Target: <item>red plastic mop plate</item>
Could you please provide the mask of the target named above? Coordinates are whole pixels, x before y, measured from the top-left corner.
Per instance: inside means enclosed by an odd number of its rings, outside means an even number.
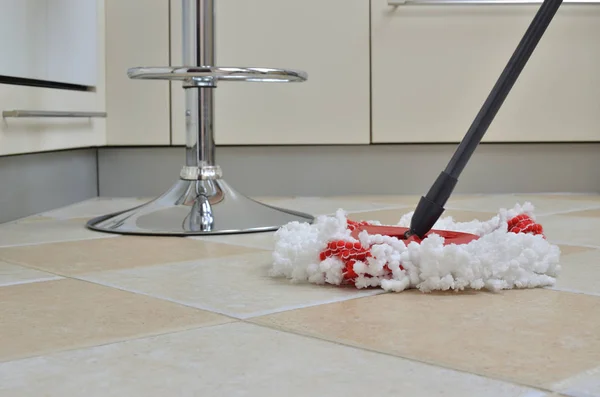
[[[373,235],[377,234],[394,237],[410,242],[414,241],[420,243],[422,240],[415,236],[411,236],[409,239],[405,239],[404,235],[408,229],[403,227],[395,226],[360,225],[358,224],[352,233],[353,237],[358,239],[358,235],[363,231],[367,231],[368,234]],[[467,244],[479,238],[479,236],[472,234],[453,231],[441,230],[432,230],[426,234],[426,238],[430,234],[437,234],[445,239],[444,245],[457,244],[455,245]]]

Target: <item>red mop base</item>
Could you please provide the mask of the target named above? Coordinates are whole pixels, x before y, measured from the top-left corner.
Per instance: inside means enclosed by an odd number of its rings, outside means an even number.
[[[329,242],[326,249],[320,253],[320,260],[323,261],[329,258],[335,257],[341,260],[344,264],[343,278],[345,284],[354,284],[357,276],[353,266],[359,261],[367,261],[372,256],[370,247],[363,247],[359,241],[354,243],[346,241],[340,240]],[[351,236],[357,240],[360,233],[365,231],[370,235],[380,235],[394,237],[405,241],[405,244],[412,242],[420,243],[422,240],[416,236],[412,236],[408,239],[403,238],[408,228],[396,226],[384,226],[372,225],[367,222],[358,222],[347,220],[347,227],[352,232]],[[543,234],[542,226],[526,215],[522,214],[513,218],[508,221],[508,232],[517,233]],[[478,239],[479,236],[472,234],[460,232],[443,230],[431,230],[425,237],[431,234],[437,234],[445,239],[444,245],[457,244],[455,245],[467,244]],[[386,264],[384,270],[391,279],[392,274],[391,269]],[[401,264],[399,269],[404,270]]]
[[[408,228],[393,226],[385,226],[365,225],[356,227],[351,236],[357,239],[359,234],[364,231],[371,235],[377,235],[375,234],[394,237],[406,241],[407,244],[413,241],[419,243],[423,240],[414,235],[407,239],[403,238],[408,229]],[[436,234],[445,239],[444,245],[455,244],[467,244],[479,238],[479,236],[472,234],[452,231],[440,230],[432,230],[424,236],[426,238],[431,234]]]

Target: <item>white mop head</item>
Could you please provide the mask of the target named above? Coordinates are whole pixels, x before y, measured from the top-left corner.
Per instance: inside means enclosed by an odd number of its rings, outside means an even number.
[[[276,241],[271,276],[288,278],[295,282],[309,282],[317,284],[353,284],[358,288],[379,287],[387,291],[401,291],[411,288],[416,288],[424,292],[439,290],[487,289],[495,291],[503,289],[540,287],[553,285],[560,269],[559,262],[560,251],[558,246],[550,244],[543,235],[508,231],[508,221],[518,215],[525,214],[534,220],[533,205],[526,203],[522,206],[517,204],[512,210],[501,210],[497,216],[485,222],[475,221],[464,223],[456,222],[450,217],[440,219],[433,229],[458,231],[478,235],[478,239],[462,245],[451,244],[444,246],[444,239],[436,234],[430,235],[420,243],[411,242],[406,245],[404,241],[394,237],[368,234],[363,230],[355,240],[351,235],[344,210],[338,210],[335,216],[321,216],[312,224],[293,222],[282,227],[275,234]],[[347,257],[323,255],[331,241],[341,241],[370,252],[370,256],[348,263]],[[401,217],[398,226],[408,227],[413,213],[409,213]],[[352,267],[354,273],[348,281],[348,266]]]

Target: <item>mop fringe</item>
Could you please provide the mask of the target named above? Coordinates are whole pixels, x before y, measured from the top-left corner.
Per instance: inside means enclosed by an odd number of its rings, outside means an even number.
[[[320,216],[314,224],[294,222],[285,225],[276,232],[271,276],[288,278],[293,282],[307,282],[316,284],[353,285],[357,288],[379,287],[386,291],[399,292],[408,289],[417,289],[423,292],[474,289],[486,289],[492,291],[517,288],[533,288],[553,285],[560,270],[559,260],[560,249],[546,240],[541,226],[535,222],[534,207],[530,202],[508,209],[501,209],[497,215],[488,221],[455,222],[451,217],[441,218],[432,229],[450,230],[478,235],[478,239],[462,245],[450,244],[444,246],[444,239],[436,234],[431,234],[421,242],[408,242],[391,236],[371,235],[364,230],[355,239],[351,233],[359,223],[349,220],[346,212],[340,209],[334,216]],[[402,216],[397,226],[408,227],[412,216],[412,212]],[[377,222],[367,222],[372,225],[381,225]]]

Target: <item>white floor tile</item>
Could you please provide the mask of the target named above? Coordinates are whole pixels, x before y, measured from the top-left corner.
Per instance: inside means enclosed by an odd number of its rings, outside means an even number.
[[[513,208],[517,203],[523,205],[526,201],[534,204],[536,216],[548,215],[586,209],[596,208],[600,208],[600,202],[595,201],[551,199],[536,195],[508,195],[497,195],[483,196],[479,198],[453,201],[447,207],[450,209],[459,209],[475,211],[493,212],[496,213],[502,208],[509,209]]]
[[[215,242],[241,246],[245,247],[272,250],[274,249],[275,241],[274,232],[265,232],[261,233],[253,233],[229,235],[222,235],[195,237],[190,237],[190,239],[199,240],[209,242]]]
[[[313,198],[306,197],[301,197],[290,200],[283,200],[272,204],[275,206],[308,213],[315,216],[319,215],[334,214],[339,208],[349,212],[365,211],[390,207],[390,205],[373,203],[357,200],[353,200],[350,198],[345,200],[339,199]]]
[[[58,219],[64,219],[92,217],[104,215],[125,210],[139,206],[153,200],[150,198],[96,198],[94,199],[88,200],[65,207],[40,214],[42,216]]]
[[[60,279],[61,277],[48,273],[0,261],[0,287],[34,282],[54,280]]]
[[[90,348],[0,364],[0,397],[42,396],[53,397],[78,396],[94,397],[117,396],[209,396],[213,397],[250,396],[342,396],[346,397],[383,396],[409,396],[413,397],[438,396],[538,397],[545,394],[523,387],[352,348],[242,323],[237,323]]]
[[[93,231],[86,228],[84,222],[78,223],[73,221],[47,220],[34,222],[23,222],[9,223],[0,225],[0,247],[40,244],[46,243],[91,239],[117,237],[115,234],[110,234]]]
[[[582,373],[558,383],[554,385],[553,389],[567,396],[576,397],[595,397],[600,396],[600,366],[591,370]]]
[[[543,226],[545,234],[550,242],[597,247],[600,247],[600,218],[591,218],[573,217],[563,215],[559,216],[544,216],[537,219]]]
[[[553,289],[573,292],[577,292],[596,295],[600,295],[600,250],[595,249],[589,251],[568,255],[561,258],[561,272]]]
[[[79,278],[109,286],[144,294],[199,308],[213,311],[238,318],[245,318],[320,304],[334,302],[382,293],[382,290],[359,290],[353,287],[342,287],[326,285],[294,284],[288,280],[270,277],[268,274],[272,261],[270,252],[207,260],[123,270],[93,273],[84,275]]]

